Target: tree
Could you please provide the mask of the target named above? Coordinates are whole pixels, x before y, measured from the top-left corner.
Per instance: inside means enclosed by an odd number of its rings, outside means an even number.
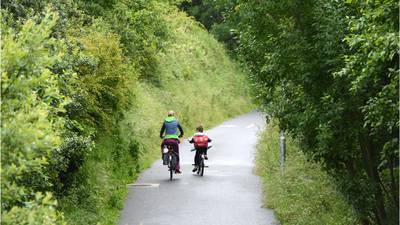
[[[281,127],[298,140],[303,150],[309,158],[323,163],[325,168],[337,181],[338,185],[357,211],[363,224],[396,224],[398,217],[398,164],[398,137],[399,133],[398,110],[398,46],[398,6],[395,1],[348,1],[346,2],[285,0],[287,1],[239,1],[235,8],[226,18],[235,18],[234,28],[239,35],[239,46],[237,50],[242,60],[252,73],[252,77],[258,100],[268,115],[278,120]]]

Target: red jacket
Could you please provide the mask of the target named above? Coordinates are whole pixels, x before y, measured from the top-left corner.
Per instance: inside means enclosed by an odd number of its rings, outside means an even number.
[[[195,133],[192,138],[189,142],[192,143],[194,143],[194,147],[197,148],[206,148],[208,147],[208,143],[212,141],[204,132],[197,132],[199,133]]]

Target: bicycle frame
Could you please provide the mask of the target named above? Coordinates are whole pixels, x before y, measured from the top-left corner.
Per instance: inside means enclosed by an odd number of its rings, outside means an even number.
[[[197,174],[201,176],[205,175],[204,174],[204,168],[209,167],[204,164],[205,156],[204,152],[201,153],[200,154],[200,164],[198,165]],[[207,149],[209,149],[213,146],[208,146]],[[191,151],[196,151],[196,149],[192,149]]]
[[[176,168],[177,158],[177,154],[174,150],[173,146],[169,145],[167,145],[167,152],[166,152],[164,147],[163,153],[169,154],[168,155],[168,159],[167,157],[168,162],[169,163],[167,163],[170,174],[170,180],[172,180],[174,172],[175,172]]]

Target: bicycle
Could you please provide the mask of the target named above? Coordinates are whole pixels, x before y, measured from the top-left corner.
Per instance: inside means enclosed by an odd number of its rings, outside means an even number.
[[[178,162],[178,158],[177,154],[174,150],[173,146],[172,145],[168,145],[163,147],[163,163],[164,165],[168,165],[168,167],[170,174],[170,180],[174,179],[173,178],[173,174],[174,174],[176,170],[176,166]]]
[[[203,151],[200,155],[200,162],[198,166],[197,173],[198,175],[203,176],[204,174],[204,168],[208,168],[208,166],[206,166],[204,162],[205,158],[205,155]],[[209,149],[213,146],[208,146],[207,149]],[[196,151],[196,149],[192,149],[191,151]]]

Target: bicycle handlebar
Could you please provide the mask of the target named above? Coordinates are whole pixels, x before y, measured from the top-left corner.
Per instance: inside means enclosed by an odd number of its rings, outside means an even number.
[[[191,151],[196,151],[196,149],[194,148],[189,151],[193,152]],[[212,147],[212,146],[208,146],[207,149],[213,148]]]

